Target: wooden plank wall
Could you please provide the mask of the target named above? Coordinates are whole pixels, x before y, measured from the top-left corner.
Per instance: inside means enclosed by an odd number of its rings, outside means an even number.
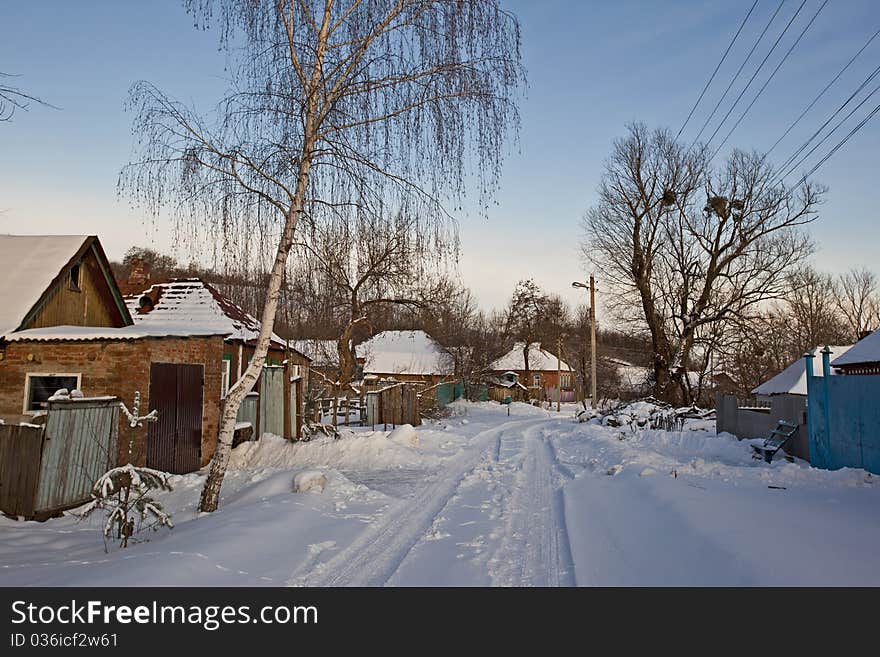
[[[44,432],[42,427],[23,425],[11,425],[1,424],[0,429],[0,510],[10,515],[30,517],[34,512],[40,468],[40,464]]]

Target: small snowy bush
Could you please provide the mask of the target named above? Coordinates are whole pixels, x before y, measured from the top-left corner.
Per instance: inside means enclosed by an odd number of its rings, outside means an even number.
[[[104,511],[106,515],[103,531],[104,538],[114,538],[120,541],[120,547],[127,547],[129,539],[139,531],[156,530],[163,526],[173,528],[170,515],[163,511],[161,504],[152,498],[151,491],[158,490],[171,490],[168,480],[168,474],[148,468],[128,464],[110,470],[100,477],[93,486],[92,501],[86,505],[81,514],[83,518],[87,517],[97,509]]]

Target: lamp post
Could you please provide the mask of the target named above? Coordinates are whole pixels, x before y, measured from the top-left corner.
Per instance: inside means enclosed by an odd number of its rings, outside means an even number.
[[[589,285],[576,281],[572,283],[572,287],[579,288],[589,289],[590,293],[590,306],[589,310],[590,316],[591,344],[591,408],[597,409],[597,384],[596,341],[595,318],[595,279],[591,273]]]

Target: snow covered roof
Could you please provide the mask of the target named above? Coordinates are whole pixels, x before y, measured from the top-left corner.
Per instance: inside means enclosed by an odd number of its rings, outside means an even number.
[[[155,283],[141,293],[126,296],[125,300],[136,328],[153,333],[164,333],[171,335],[224,334],[228,340],[255,341],[259,334],[260,322],[224,296],[211,285],[197,278],[187,279],[174,279],[164,282]],[[151,297],[154,304],[153,308],[145,311],[140,311],[140,299],[145,296]],[[286,342],[274,332],[271,337],[275,347],[283,348]]]
[[[441,346],[424,331],[415,330],[413,331],[386,331],[378,334],[358,347],[358,351],[365,359],[364,373],[384,374],[441,375],[450,374],[447,356]]]
[[[523,353],[525,342],[517,342],[509,352],[491,364],[489,369],[493,371],[525,371],[525,366]],[[542,349],[540,343],[534,342],[529,349],[529,371],[557,371],[557,356],[546,350]],[[571,367],[562,360],[561,370],[567,372],[572,371]]]
[[[835,367],[880,362],[880,329],[878,329],[852,346],[849,350],[842,354],[839,354],[830,364]]]
[[[773,395],[784,394],[807,395],[806,367],[804,358],[799,358],[777,375],[752,390],[753,395]],[[831,346],[832,357],[841,356],[849,351],[852,346]],[[822,368],[819,366],[814,368],[814,374],[822,377]],[[816,347],[817,355],[823,347]]]
[[[1,235],[0,240],[0,332],[1,337],[16,330],[53,281],[77,254],[89,236],[81,235]]]
[[[134,340],[146,338],[179,337],[200,337],[227,334],[208,328],[177,326],[158,323],[154,325],[138,326],[128,326],[120,328],[104,327],[60,326],[46,327],[14,332],[6,335],[6,340],[10,342],[23,341],[81,341],[104,340]]]

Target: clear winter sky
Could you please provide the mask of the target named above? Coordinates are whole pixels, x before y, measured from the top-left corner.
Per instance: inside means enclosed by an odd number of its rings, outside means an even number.
[[[461,215],[462,277],[486,307],[503,305],[518,278],[534,277],[539,284],[574,301],[582,299],[569,283],[585,274],[578,252],[581,216],[594,200],[603,160],[629,120],[678,130],[753,1],[663,0],[582,2],[573,0],[509,0],[508,6],[520,17],[529,87],[521,108],[523,123],[520,144],[508,155],[498,203],[487,218]],[[131,83],[147,79],[172,95],[210,110],[224,89],[224,55],[218,52],[216,33],[196,31],[179,2],[118,0],[0,0],[0,71],[21,75],[14,83],[62,109],[35,107],[0,126],[0,233],[98,233],[110,258],[119,258],[132,243],[171,252],[174,248],[171,230],[162,222],[154,224],[116,195],[117,174],[131,155],[130,115],[122,108]],[[876,0],[831,0],[724,148],[767,149],[880,25],[880,3]],[[831,188],[819,220],[810,228],[820,247],[816,260],[819,267],[833,272],[864,264],[880,271],[880,236],[877,152],[880,141],[880,114],[846,144],[815,176]],[[880,63],[879,36],[771,156],[784,161]],[[779,1],[761,0],[682,137],[694,137]],[[822,2],[809,0],[726,125],[731,126]],[[716,118],[721,117],[802,0],[788,0]],[[807,162],[814,162],[880,101],[879,92]]]

